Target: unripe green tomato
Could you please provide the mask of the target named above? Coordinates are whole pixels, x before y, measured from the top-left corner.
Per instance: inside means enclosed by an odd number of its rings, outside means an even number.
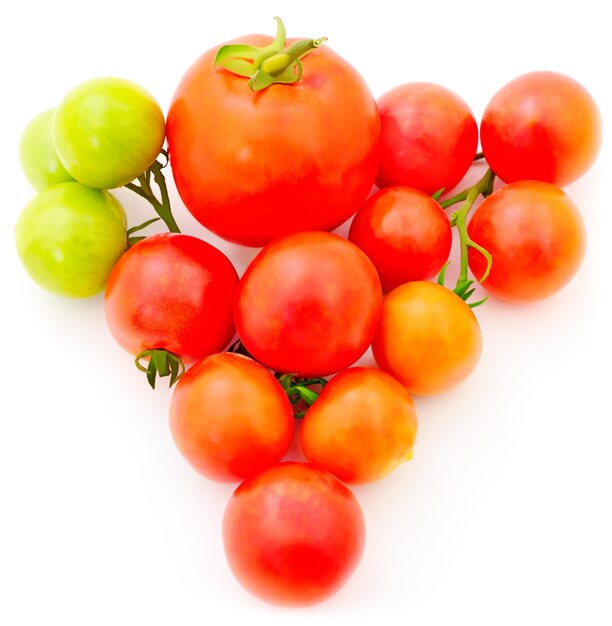
[[[78,181],[90,187],[101,189],[111,189],[125,185],[144,173],[160,154],[165,136],[165,121],[160,107],[153,97],[142,87],[127,80],[116,78],[98,78],[83,83],[67,94],[55,111],[53,122],[53,138],[58,155],[66,170]]]
[[[77,182],[68,182],[59,184],[35,196],[24,209],[15,227],[15,235],[18,254],[27,272],[36,283],[45,289],[58,295],[81,298],[93,295],[103,290],[112,268],[126,248],[126,219],[124,210],[118,201],[108,192],[89,188]]]
[[[36,191],[43,191],[56,184],[74,180],[64,167],[59,159],[53,142],[52,129],[53,108],[38,115],[31,120],[22,133],[19,148],[19,156],[22,169],[29,182]]]

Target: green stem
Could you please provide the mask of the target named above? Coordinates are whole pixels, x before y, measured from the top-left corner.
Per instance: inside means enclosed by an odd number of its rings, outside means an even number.
[[[173,216],[168,192],[166,182],[162,170],[168,163],[163,164],[157,159],[145,173],[138,177],[139,185],[133,182],[124,186],[146,200],[151,204],[157,214],[164,222],[171,233],[179,233],[181,232]],[[152,190],[151,182],[151,174],[160,191],[161,197],[161,202]],[[163,150],[161,154],[167,158],[167,154]]]
[[[164,349],[151,349],[140,352],[135,358],[135,364],[138,369],[147,374],[147,379],[152,389],[155,389],[156,380],[158,376],[163,377],[170,376],[169,385],[171,387],[181,378],[185,371],[185,366],[180,356]],[[141,361],[149,359],[145,367]]]
[[[489,274],[492,263],[492,259],[490,253],[470,238],[467,229],[467,218],[477,198],[481,195],[485,197],[492,193],[495,173],[489,168],[484,176],[476,183],[445,202],[440,203],[443,208],[447,207],[462,201],[461,207],[450,216],[450,224],[458,229],[460,244],[460,273],[453,291],[466,301],[475,291],[470,288],[474,281],[468,277],[468,253],[470,247],[475,249],[487,259],[487,267],[479,282],[483,282]],[[447,264],[441,270],[438,282],[443,285]],[[481,304],[484,300],[468,305],[472,308]]]

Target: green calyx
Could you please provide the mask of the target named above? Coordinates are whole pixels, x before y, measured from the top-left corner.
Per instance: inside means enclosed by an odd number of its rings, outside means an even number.
[[[177,355],[164,349],[151,349],[140,352],[135,359],[135,365],[141,371],[146,373],[148,382],[154,390],[157,377],[170,377],[169,384],[171,388],[181,377],[185,371],[185,367],[181,358]],[[148,363],[145,366],[141,361],[149,359]]]
[[[258,47],[245,44],[231,44],[223,46],[218,50],[214,62],[214,67],[219,66],[237,75],[250,79],[248,85],[252,91],[257,92],[267,88],[273,84],[293,84],[301,79],[303,70],[301,59],[311,51],[324,43],[327,38],[298,40],[285,49],[286,37],[285,26],[280,18],[276,16],[277,26],[277,32],[274,40],[270,45],[263,47]]]

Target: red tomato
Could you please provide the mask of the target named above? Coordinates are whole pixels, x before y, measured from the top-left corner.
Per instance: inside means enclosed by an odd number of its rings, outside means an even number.
[[[369,192],[376,176],[380,123],[375,101],[364,81],[351,65],[325,45],[310,52],[302,59],[303,73],[301,80],[291,85],[275,84],[255,94],[248,88],[248,80],[213,65],[217,48],[208,51],[193,64],[177,88],[168,114],[167,133],[172,169],[179,193],[188,209],[205,226],[223,238],[246,245],[261,246],[279,236],[303,230],[332,230],[356,211]],[[259,46],[268,45],[273,39],[262,35],[252,35],[236,41]]]
[[[411,282],[397,288],[388,294],[383,302],[380,324],[372,346],[374,356],[379,367],[394,376],[412,393],[422,395],[436,394],[449,390],[463,381],[475,369],[480,357],[482,344],[481,333],[476,317],[468,305],[452,291],[435,283],[425,282]]]
[[[378,105],[381,118],[381,154],[377,183],[379,187],[396,186],[414,187],[430,194],[444,188],[448,191],[457,185],[466,173],[475,156],[478,142],[478,125],[468,105],[455,93],[439,85],[428,83],[407,83],[394,88],[379,98]]]
[[[276,379],[267,369],[248,358],[238,354],[222,353],[210,356],[194,365],[179,381],[173,394],[170,409],[170,424],[175,443],[183,455],[196,470],[208,478],[223,482],[237,481],[252,476],[280,460],[287,451],[292,439],[294,424],[293,412],[287,396]]]
[[[535,181],[520,181],[505,186],[484,200],[475,212],[468,226],[468,233],[473,240],[488,250],[492,257],[491,272],[482,285],[493,295],[511,302],[523,302],[541,299],[552,295],[564,286],[577,272],[585,253],[586,235],[583,220],[576,206],[562,190],[551,184]],[[486,268],[486,259],[471,248],[468,257],[471,270],[476,278],[481,279]]]
[[[279,464],[242,483],[233,494],[227,506],[223,522],[223,537],[226,556],[232,573],[247,590],[263,600],[282,605],[304,606],[323,601],[335,593],[346,583],[361,559],[365,541],[365,525],[362,512],[358,502],[350,490],[334,476],[307,464],[291,462]]]
[[[539,180],[562,186],[569,184],[586,172],[597,156],[601,142],[601,119],[596,103],[586,89],[573,79],[555,72],[533,72],[514,79],[499,90],[487,105],[481,124],[481,140],[484,154],[490,166],[501,179],[508,183],[520,180]]]
[[[411,458],[417,430],[417,417],[413,401],[406,389],[393,377],[377,369],[358,367],[345,370],[334,377],[325,387],[319,397],[306,413],[300,434],[302,450],[307,459],[315,465],[332,473],[343,481],[353,483],[368,483],[382,478]]]
[[[351,224],[349,239],[366,253],[377,269],[383,288],[388,291],[408,281],[429,279],[439,272],[450,254],[452,235],[449,220],[442,208],[431,196],[413,188],[403,187],[392,187],[378,191],[360,208]]]
[[[232,302],[238,279],[235,269],[224,254],[204,241],[187,235],[165,233],[148,237],[129,249],[119,260],[112,270],[106,287],[105,310],[108,326],[116,341],[129,352],[135,355],[145,350],[158,348],[167,350],[191,362],[224,349],[234,332],[232,315]]]
[[[254,258],[241,279],[236,293],[235,318],[238,334],[249,352],[260,362],[276,371],[304,376],[325,376],[350,366],[366,351],[375,333],[381,306],[381,286],[376,270],[366,255],[353,244],[337,235],[324,232],[304,232],[280,238],[269,244]]]

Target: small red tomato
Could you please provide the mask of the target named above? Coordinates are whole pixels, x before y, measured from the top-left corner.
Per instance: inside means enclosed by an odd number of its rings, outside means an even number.
[[[449,390],[463,381],[474,369],[479,361],[482,345],[481,333],[476,317],[468,305],[452,291],[435,283],[425,282],[410,282],[395,289],[384,298],[379,328],[372,346],[374,357],[380,368],[394,376],[412,393],[422,395],[436,394]]]
[[[349,239],[365,252],[372,261],[378,272],[384,290],[388,291],[406,282],[429,279],[439,272],[450,254],[452,235],[449,220],[441,207],[430,195],[410,187],[390,187],[377,192],[359,209],[351,225]]]
[[[304,418],[300,435],[302,449],[307,459],[315,465],[332,473],[343,481],[353,483],[368,483],[382,478],[411,458],[417,430],[417,417],[413,401],[407,390],[389,374],[373,368],[358,367],[345,370],[334,377],[325,387],[319,397],[308,410]]]
[[[150,349],[163,349],[178,355],[187,361],[194,361],[223,349],[232,337],[234,330],[232,314],[232,302],[238,278],[234,267],[224,254],[204,241],[188,235],[164,233],[148,237],[130,248],[119,260],[110,274],[105,293],[105,310],[108,326],[116,341],[125,349],[135,355]]]
[[[276,371],[304,376],[325,376],[350,366],[366,351],[375,333],[381,306],[381,285],[375,268],[367,256],[356,246],[335,234],[313,231],[286,236],[271,242],[254,258],[241,279],[236,293],[235,318],[238,334],[249,352],[260,362]]]
[[[333,595],[346,583],[361,559],[365,541],[365,524],[360,505],[348,487],[332,475],[307,464],[293,462],[278,464],[241,484],[233,494],[226,508],[223,523],[223,537],[225,552],[231,571],[243,587],[260,599],[279,605],[304,606],[323,601]]]
[[[274,376],[265,368],[247,357],[231,353],[222,353],[207,357],[192,367],[179,381],[173,395],[170,407],[170,426],[175,443],[182,454],[196,470],[208,478],[222,482],[237,481],[252,476],[279,461],[287,451],[292,439],[294,424],[293,412],[287,396]]]
[[[525,302],[546,298],[561,289],[575,274],[580,266],[585,253],[586,235],[584,224],[579,211],[570,198],[559,188],[551,184],[537,181],[520,181],[505,186],[484,200],[475,212],[468,226],[468,233],[473,240],[487,250],[492,256],[492,269],[482,285],[493,295],[511,302]],[[477,280],[482,277],[486,268],[486,260],[475,250],[469,249],[469,266]]]
[[[428,83],[407,83],[394,88],[379,98],[378,105],[381,118],[381,154],[377,182],[378,187],[395,186],[410,186],[431,194],[443,188],[449,190],[456,186],[466,173],[475,156],[478,142],[478,128],[477,123],[468,105],[455,93],[439,85]]]
[[[539,180],[562,186],[568,185],[585,173],[595,160],[601,144],[601,118],[595,101],[586,89],[572,78],[553,72],[532,72],[512,80],[497,92],[486,107],[481,124],[481,139],[483,151],[489,165],[502,180],[509,183],[521,180]]]

